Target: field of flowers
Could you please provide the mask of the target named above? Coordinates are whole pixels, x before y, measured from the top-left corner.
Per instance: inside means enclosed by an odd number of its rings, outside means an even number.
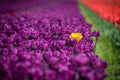
[[[106,76],[105,80],[120,80],[120,71],[119,73],[120,69],[120,39],[119,34],[120,36],[120,30],[116,28],[115,28],[114,24],[111,23],[105,20],[98,15],[88,7],[85,5],[81,3],[80,4],[80,8],[82,13],[87,21],[88,22],[92,24],[92,28],[93,32],[95,30],[99,30],[101,32],[101,36],[100,34],[99,39],[97,43],[95,53],[96,53],[100,56],[99,57],[107,61],[108,65],[109,65],[106,70],[107,74],[107,78]]]
[[[79,0],[81,1],[85,4],[91,9],[94,11],[100,16],[105,19],[114,23],[120,24],[120,0]]]
[[[57,0],[56,3],[52,4],[53,5],[40,6],[33,9],[28,10],[18,11],[11,13],[5,13],[0,15],[0,80],[102,80],[104,79],[106,75],[105,71],[104,71],[107,66],[106,62],[105,61],[100,59],[94,52],[95,52],[96,45],[95,45],[93,37],[97,40],[100,34],[98,31],[93,31],[92,33],[91,29],[92,25],[87,23],[81,13],[77,4],[77,1],[73,0],[63,0],[59,1]]]

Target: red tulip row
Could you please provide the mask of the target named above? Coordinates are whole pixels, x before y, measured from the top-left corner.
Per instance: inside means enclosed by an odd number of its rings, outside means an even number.
[[[81,1],[91,9],[94,11],[100,16],[105,19],[114,23],[120,24],[120,7],[119,3],[120,5],[120,0],[83,0]]]

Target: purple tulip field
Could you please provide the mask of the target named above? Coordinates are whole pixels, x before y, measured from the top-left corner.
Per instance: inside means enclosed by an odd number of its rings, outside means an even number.
[[[43,6],[39,6],[29,9],[17,11],[1,14],[0,15],[0,80],[103,80],[106,76],[105,67],[106,69],[107,65],[105,61],[100,59],[94,52],[96,47],[95,43],[95,39],[99,39],[100,32],[98,31],[93,31],[92,33],[91,29],[92,25],[87,23],[85,19],[81,13],[77,3],[77,0],[57,0],[52,3],[53,4]],[[83,37],[78,41],[74,38],[70,38],[71,33],[80,33]]]

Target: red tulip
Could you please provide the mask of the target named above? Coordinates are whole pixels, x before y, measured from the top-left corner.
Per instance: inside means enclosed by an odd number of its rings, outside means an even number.
[[[101,17],[105,19],[114,23],[120,24],[120,4],[119,6],[120,0],[96,0],[98,1],[92,0],[82,0],[82,2],[86,5],[92,10],[95,12]]]

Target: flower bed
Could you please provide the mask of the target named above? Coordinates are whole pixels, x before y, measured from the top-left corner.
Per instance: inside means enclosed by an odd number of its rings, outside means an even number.
[[[120,0],[96,0],[98,1],[90,0],[80,0],[91,9],[94,11],[100,16],[105,19],[114,23],[120,24],[120,7],[119,3],[120,5]]]
[[[102,60],[100,60],[98,56],[94,53],[95,47],[95,45],[92,37],[96,37],[97,39],[99,35],[100,35],[98,31],[91,32],[91,29],[92,25],[88,24],[85,20],[83,16],[79,12],[79,8],[77,7],[77,3],[74,1],[67,1],[67,3],[63,1],[62,3],[62,1],[50,6],[47,6],[43,8],[37,8],[30,11],[16,12],[15,11],[15,15],[7,14],[0,15],[0,69],[0,80],[79,80],[77,79],[84,80],[103,80],[103,79],[106,75],[105,71],[104,70],[106,67],[106,62]],[[76,39],[79,38],[79,40]]]

